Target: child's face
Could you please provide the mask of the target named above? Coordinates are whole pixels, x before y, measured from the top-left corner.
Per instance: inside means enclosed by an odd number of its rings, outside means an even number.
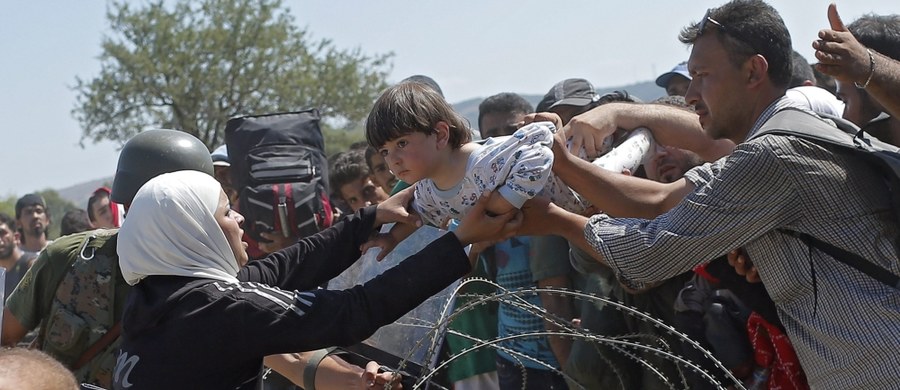
[[[424,178],[432,177],[437,167],[440,147],[437,134],[426,135],[425,133],[415,131],[389,141],[379,149],[379,154],[383,156],[388,166],[394,175],[405,182],[412,184]]]
[[[379,153],[373,153],[369,160],[369,165],[371,169],[372,180],[388,194],[392,191],[398,180],[390,170],[383,156]]]

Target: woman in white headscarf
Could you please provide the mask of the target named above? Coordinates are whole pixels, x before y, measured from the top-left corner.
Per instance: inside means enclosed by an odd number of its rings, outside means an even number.
[[[243,216],[230,209],[221,185],[208,175],[190,170],[160,175],[144,185],[135,197],[118,238],[118,251],[123,278],[134,287],[126,304],[123,320],[123,341],[113,380],[116,389],[251,389],[259,383],[263,356],[356,343],[368,337],[379,327],[392,322],[469,271],[472,266],[462,247],[473,242],[503,238],[515,229],[518,221],[512,213],[490,218],[484,214],[485,196],[455,231],[437,239],[420,252],[366,284],[342,291],[315,289],[320,284],[336,276],[360,257],[359,249],[376,226],[386,222],[411,222],[402,206],[409,203],[411,193],[404,193],[382,204],[365,208],[326,230],[262,259],[247,264],[246,243],[241,242]]]

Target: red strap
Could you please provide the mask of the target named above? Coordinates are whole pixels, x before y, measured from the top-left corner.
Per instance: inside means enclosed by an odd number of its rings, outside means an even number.
[[[118,338],[121,332],[121,322],[117,322],[112,328],[92,345],[77,359],[72,368],[73,370],[77,370],[83,367]]]

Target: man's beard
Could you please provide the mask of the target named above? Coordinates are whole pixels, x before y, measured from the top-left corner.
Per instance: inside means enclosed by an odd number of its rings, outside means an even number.
[[[15,244],[10,244],[0,248],[0,259],[6,259],[12,256],[14,250]]]
[[[32,227],[29,232],[31,237],[40,236],[47,232],[47,228],[46,228],[41,225],[37,225],[33,227]]]

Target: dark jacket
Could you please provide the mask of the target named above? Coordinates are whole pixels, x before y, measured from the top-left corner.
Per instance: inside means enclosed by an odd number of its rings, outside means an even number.
[[[400,264],[363,285],[341,291],[315,289],[318,285],[336,276],[360,257],[359,246],[369,237],[375,217],[375,207],[369,207],[318,234],[304,239],[290,247],[248,264],[238,275],[239,283],[174,276],[150,276],[136,285],[129,296],[123,319],[123,341],[114,376],[114,388],[120,389],[252,389],[259,383],[263,357],[272,354],[306,351],[332,346],[344,346],[362,341],[380,327],[394,321],[468,272],[470,267],[467,257],[454,234],[446,234]]]

